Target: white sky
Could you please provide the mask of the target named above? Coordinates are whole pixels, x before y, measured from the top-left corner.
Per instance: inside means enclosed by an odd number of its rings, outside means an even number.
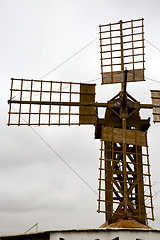
[[[145,38],[160,49],[160,35],[159,30],[160,18],[160,0],[136,0],[132,1],[104,0],[13,0],[0,0],[0,29],[1,33],[0,42],[0,92],[1,111],[0,118],[0,141],[1,145],[0,170],[0,235],[4,234],[23,233],[38,221],[40,231],[47,230],[73,228],[86,228],[99,227],[104,221],[104,215],[96,213],[97,207],[97,196],[41,141],[29,127],[7,127],[8,104],[10,84],[10,78],[29,78],[38,79],[79,50],[99,35],[99,25],[125,20],[144,18],[145,30]],[[98,170],[100,141],[94,139],[94,127],[90,126],[82,127],[35,127],[36,131],[75,169],[82,178],[97,191],[98,185]],[[100,77],[100,53],[99,42],[98,40],[75,57],[49,75],[45,79],[49,80],[83,82]],[[152,179],[154,195],[160,189],[160,175],[159,160],[160,150],[159,146],[160,126],[152,124],[149,131],[149,145]],[[145,42],[146,77],[160,81],[159,63],[160,59],[160,52]],[[143,103],[150,103],[150,89],[160,89],[160,84],[148,80],[144,83],[128,84],[128,92]],[[107,101],[119,91],[120,85],[102,86],[98,80],[97,93],[97,101]],[[155,213],[156,221],[149,224],[156,228],[160,228],[160,193],[155,201]],[[152,113],[150,111],[143,113],[143,117],[152,117]]]

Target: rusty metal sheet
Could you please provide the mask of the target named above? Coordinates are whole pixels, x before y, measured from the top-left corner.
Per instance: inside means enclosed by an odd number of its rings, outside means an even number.
[[[82,106],[80,105],[79,110],[79,124],[94,124],[95,122],[95,106],[87,106],[87,105],[88,104],[95,104],[95,84],[80,84],[80,104],[84,104],[86,104],[86,105],[86,106]]]
[[[125,130],[125,136],[123,141],[123,130],[118,128],[107,127],[103,127],[102,130],[102,139],[103,141],[112,142],[124,143],[124,140],[126,144],[137,145],[142,146],[146,146],[146,133],[141,131],[133,130]]]

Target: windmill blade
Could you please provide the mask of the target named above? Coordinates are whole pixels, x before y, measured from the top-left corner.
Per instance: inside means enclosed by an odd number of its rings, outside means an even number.
[[[69,82],[47,81],[38,80],[18,79],[11,79],[10,100],[8,101],[9,105],[9,114],[8,125],[73,125],[90,124],[94,124],[95,120],[95,84],[86,84]]]
[[[153,106],[153,121],[156,122],[160,122],[160,91],[158,90],[151,90],[152,106],[153,104],[152,108]]]
[[[117,23],[110,24],[104,25],[100,25],[100,39],[101,61],[102,84],[121,83],[123,82],[123,72],[126,67],[129,72],[127,81],[130,82],[140,81],[144,81],[144,32],[143,17],[142,19],[134,20],[123,22],[121,21]]]
[[[89,106],[89,104],[95,104],[95,85],[93,84],[82,84],[81,82],[80,87],[80,105],[81,103],[79,110],[79,124],[94,124],[95,122],[95,107],[93,106]],[[83,105],[84,104],[86,105]]]

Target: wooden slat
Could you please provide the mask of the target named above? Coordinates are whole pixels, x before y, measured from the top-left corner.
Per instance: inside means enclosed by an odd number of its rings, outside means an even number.
[[[113,59],[112,58],[113,56],[112,51],[113,53],[112,44],[112,34],[111,23],[110,26],[110,45],[111,43],[110,47],[111,53],[110,59],[111,63],[110,67],[111,65],[111,80],[113,83]]]
[[[30,103],[29,107],[29,117],[28,122],[30,127],[31,117],[31,111],[32,105]],[[30,98],[30,102],[32,101],[32,97],[33,83],[33,79],[31,82]]]
[[[72,84],[70,82],[70,92],[69,99],[69,103],[71,103],[71,99],[72,93],[71,95],[72,91]],[[71,123],[71,106],[69,106],[69,127]]]
[[[120,56],[116,56],[112,57],[112,59],[120,59],[122,57]],[[132,57],[133,55],[132,54],[130,55],[124,55],[125,58],[130,57]],[[111,58],[109,57],[105,57],[107,58],[102,58],[102,60],[109,60]],[[142,54],[134,54],[135,57],[136,56],[142,56]]]
[[[51,108],[52,94],[52,80],[50,83],[50,99],[49,112],[49,124],[48,124],[50,127],[51,119]]]
[[[143,63],[143,61],[130,61],[132,62],[128,62],[124,63],[125,65],[139,63]],[[104,64],[103,67],[110,66],[117,66],[122,64],[120,63],[115,63],[113,64]],[[135,75],[132,69],[133,76],[135,76]],[[135,81],[134,79],[133,81]],[[111,70],[111,72],[112,72],[112,71]],[[128,80],[128,79],[127,78],[127,80]]]
[[[62,82],[60,82],[60,90],[59,95],[60,93],[60,97],[59,100],[60,98],[59,102],[61,103],[62,95]],[[60,123],[61,111],[61,104],[59,107],[59,126],[61,122]]]
[[[27,81],[25,82],[31,82],[32,80],[33,79],[21,79],[13,78],[12,77],[13,81],[22,81],[23,80],[23,82]],[[48,80],[38,80],[34,79],[33,82],[34,80],[34,83],[38,82],[36,83],[43,81],[43,83],[48,83],[52,82]],[[63,84],[68,84],[69,86],[70,82],[67,82],[63,81]],[[80,84],[76,82],[72,82],[72,84],[77,85],[78,85]],[[58,83],[58,84],[61,82],[57,81],[52,81],[53,84],[54,83]]]
[[[42,85],[43,83],[41,79],[40,92],[40,98],[39,111],[39,119],[38,123],[39,127],[41,124],[40,119],[41,121],[41,108],[42,94]]]
[[[118,128],[107,127],[103,127],[102,130],[102,139],[103,141],[114,142],[123,143],[123,130]],[[125,130],[125,136],[126,144],[136,145],[136,141],[138,146],[146,146],[146,133],[141,131],[131,130]]]
[[[138,22],[143,20],[143,18],[139,19],[133,20],[134,22]],[[109,26],[110,24],[109,24],[104,24],[99,26],[103,27],[101,28]],[[115,23],[110,23],[112,24],[110,25],[116,26],[114,25],[119,25],[119,22]],[[124,21],[121,23],[125,24],[126,23],[130,23],[132,21]]]
[[[151,97],[153,98],[160,99],[160,90],[151,90]]]
[[[90,104],[94,104],[95,102],[95,85],[87,84],[80,84],[80,103]],[[95,107],[93,106],[80,106],[79,109],[79,124],[88,124],[86,123],[94,124],[95,122]]]
[[[9,105],[9,112],[8,123],[8,127],[10,125],[11,117],[11,109],[12,111],[11,106],[11,102]],[[10,98],[12,101],[12,96],[13,82],[13,77],[11,80],[11,85],[10,94]]]
[[[118,83],[122,83],[123,81],[123,72],[119,71],[115,71],[114,73],[113,71],[113,81],[112,83],[111,72],[104,72],[103,75],[103,80],[102,84]],[[133,73],[133,70],[129,70],[129,72],[127,76],[127,82],[134,82],[141,81],[145,81],[145,79],[143,77],[143,69],[135,69]]]
[[[20,101],[22,101],[23,89],[23,78],[21,82],[20,96]],[[21,121],[21,102],[19,105],[19,112],[18,125],[22,124],[21,123],[20,119]]]
[[[160,90],[151,90],[151,94],[153,109],[153,121],[156,122],[160,122]]]
[[[145,55],[144,50],[144,46],[145,48],[144,43],[144,27],[143,23],[144,19],[142,19],[142,43],[143,51],[142,49],[143,53],[143,79],[144,77],[144,68],[145,70],[144,61],[145,63],[144,57],[144,53]]]

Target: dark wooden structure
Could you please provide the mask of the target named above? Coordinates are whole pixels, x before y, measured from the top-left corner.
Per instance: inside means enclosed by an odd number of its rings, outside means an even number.
[[[142,19],[104,25],[100,26],[101,69],[102,77],[102,84],[121,83],[121,91],[109,101],[106,103],[99,103],[95,101],[95,84],[90,84],[49,81],[21,79],[11,79],[11,91],[9,103],[9,116],[8,125],[50,125],[77,125],[90,124],[95,126],[95,138],[101,140],[100,172],[99,185],[98,212],[104,212],[109,224],[119,219],[131,217],[146,225],[148,220],[154,220],[151,186],[149,158],[147,139],[147,131],[150,125],[150,119],[141,119],[140,112],[140,108],[153,108],[154,122],[160,122],[160,91],[152,91],[152,104],[141,104],[126,91],[128,82],[144,81],[144,30],[143,19]],[[106,108],[104,119],[98,117],[98,108]]]
[[[95,137],[101,139],[101,150],[100,167],[98,212],[106,212],[106,220],[109,224],[120,218],[127,217],[131,217],[136,219],[142,223],[146,224],[147,217],[146,208],[150,209],[152,215],[147,219],[153,219],[153,209],[151,188],[150,171],[147,138],[147,131],[150,125],[150,119],[141,119],[139,112],[140,110],[140,103],[126,92],[122,91],[121,92],[109,101],[108,100],[108,105],[104,119],[97,119],[96,128],[96,133]],[[144,199],[148,198],[147,203]]]

